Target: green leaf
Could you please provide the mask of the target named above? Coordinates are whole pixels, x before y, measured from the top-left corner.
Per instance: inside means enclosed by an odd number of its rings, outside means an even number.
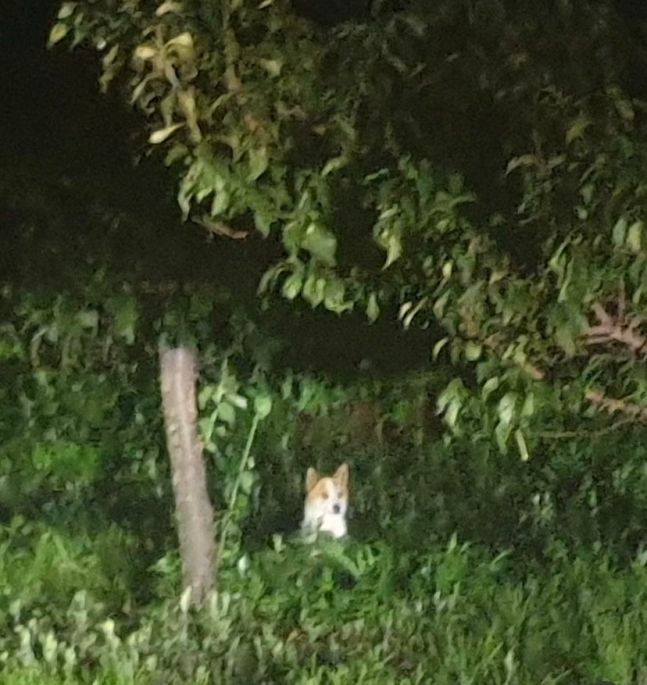
[[[218,405],[218,417],[223,421],[227,423],[231,426],[235,423],[235,409],[231,404],[224,400],[222,400]]]
[[[272,398],[268,395],[257,395],[254,400],[254,409],[255,413],[260,419],[264,419],[270,414],[272,407]]]
[[[442,269],[443,280],[446,281],[450,279],[453,271],[454,264],[453,260],[448,260],[443,264]]]
[[[259,61],[260,66],[267,71],[270,76],[275,77],[280,76],[281,72],[284,65],[284,61],[280,59],[265,59],[261,58]]]
[[[231,194],[224,188],[215,192],[211,207],[211,216],[218,216],[223,214],[230,206]]]
[[[368,318],[371,323],[375,322],[379,316],[380,310],[375,293],[372,293],[369,295],[366,312]]]
[[[329,280],[326,284],[325,291],[324,304],[327,309],[336,313],[341,313],[349,309],[352,309],[352,302],[345,301],[345,287],[344,283],[338,280]]]
[[[184,126],[184,123],[178,123],[167,126],[161,129],[156,130],[151,133],[149,137],[148,142],[154,145],[159,144],[163,142],[168,138],[176,131],[180,128]]]
[[[80,325],[84,328],[88,329],[97,330],[99,318],[97,310],[85,310],[77,313],[77,319]]]
[[[508,174],[519,167],[536,166],[538,165],[538,160],[536,156],[531,154],[524,155],[512,158],[509,162],[506,169],[506,174]]]
[[[495,436],[497,444],[501,452],[504,454],[507,452],[507,443],[511,430],[511,424],[500,421],[497,425],[495,429]]]
[[[433,306],[433,312],[437,319],[442,319],[447,303],[449,299],[450,292],[451,291],[447,290],[437,299]]]
[[[292,398],[293,393],[294,379],[293,375],[289,372],[281,385],[281,397],[285,400]]]
[[[515,432],[515,438],[521,459],[523,462],[528,461],[529,457],[529,453],[525,439],[521,430],[517,429]]]
[[[472,362],[477,360],[480,358],[482,350],[482,346],[472,341],[468,341],[465,347],[465,355],[467,360]]]
[[[212,385],[208,384],[201,388],[198,394],[198,406],[201,410],[205,408],[209,400],[213,397],[214,389]]]
[[[456,378],[449,383],[438,397],[437,402],[438,412],[442,414],[445,421],[450,428],[455,432],[458,418],[466,397],[465,389],[461,380]]]
[[[573,122],[566,132],[565,139],[567,145],[568,145],[575,140],[581,138],[586,130],[592,123],[590,119],[583,114],[580,114]]]
[[[641,243],[642,229],[643,225],[642,221],[635,222],[629,227],[626,240],[626,244],[632,252],[636,253],[640,252],[641,247]]]
[[[521,415],[524,417],[529,417],[533,415],[535,410],[534,393],[530,392],[526,395],[522,408]]]
[[[498,377],[492,377],[486,381],[481,391],[481,396],[484,402],[488,398],[490,394],[496,390],[499,386],[500,382]]]
[[[269,156],[267,146],[263,146],[258,148],[253,148],[249,150],[248,155],[249,172],[247,176],[248,181],[254,181],[257,179],[267,170],[269,162]]]
[[[246,398],[234,392],[235,393],[226,393],[226,400],[235,407],[242,410],[246,410],[248,406],[248,403]]]
[[[107,305],[114,317],[114,329],[116,334],[125,339],[128,344],[133,344],[135,337],[135,330],[138,318],[137,304],[135,298],[131,296],[126,295],[112,298]]]
[[[303,288],[303,296],[310,304],[313,308],[322,303],[325,295],[325,290],[326,280],[315,273],[311,273],[306,279]]]
[[[301,273],[295,272],[288,276],[282,285],[282,294],[289,300],[294,300],[301,290],[303,281]]]
[[[435,343],[432,349],[432,360],[436,360],[441,351],[449,341],[449,337],[444,337]]]
[[[172,37],[165,45],[166,52],[171,52],[177,56],[181,61],[189,61],[195,58],[195,50],[193,36],[187,31]]]
[[[444,414],[444,418],[449,427],[453,430],[455,429],[458,417],[462,404],[460,398],[454,398],[449,404]]]
[[[400,318],[402,319],[405,330],[409,328],[412,322],[415,317],[427,303],[428,299],[427,297],[423,297],[415,306],[408,308],[408,311],[404,312],[404,306],[401,310],[401,314]],[[412,303],[407,303],[408,306]]]
[[[497,409],[499,417],[501,423],[507,425],[511,424],[514,416],[514,412],[517,400],[517,393],[509,392],[503,396],[499,402]]]
[[[262,210],[256,210],[254,213],[254,222],[256,230],[260,232],[263,237],[267,237],[269,235],[273,218],[267,214]]]
[[[61,41],[66,36],[69,31],[68,24],[59,22],[54,25],[51,30],[49,36],[48,41],[48,45],[52,46]]]
[[[348,164],[348,158],[344,155],[342,156],[336,157],[327,161],[322,171],[321,176],[324,177],[328,176],[329,174],[342,168]]]
[[[254,483],[255,478],[253,472],[249,471],[245,471],[240,474],[240,488],[243,493],[247,495],[251,493]]]
[[[392,225],[383,229],[382,229],[378,235],[377,240],[378,244],[385,250],[387,254],[385,262],[382,268],[385,270],[398,259],[399,259],[402,253],[401,232],[399,229]]]
[[[569,358],[575,354],[576,348],[575,341],[573,332],[570,327],[564,322],[556,328],[554,335],[556,342]]]
[[[612,233],[612,240],[614,244],[619,247],[623,245],[625,241],[627,226],[627,222],[625,218],[621,217],[616,223],[613,228]]]
[[[76,8],[76,2],[64,2],[61,6],[58,12],[57,17],[59,19],[65,19],[70,17],[74,12]]]
[[[333,234],[318,223],[313,222],[307,228],[304,236],[301,242],[301,247],[309,252],[316,260],[329,266],[335,266],[335,255],[337,244],[336,238]]]
[[[590,205],[594,195],[595,189],[595,185],[592,183],[588,183],[581,187],[580,193],[583,199],[585,204]]]
[[[616,96],[614,103],[619,114],[625,121],[633,121],[635,116],[635,112],[632,104],[627,98],[621,97]]]

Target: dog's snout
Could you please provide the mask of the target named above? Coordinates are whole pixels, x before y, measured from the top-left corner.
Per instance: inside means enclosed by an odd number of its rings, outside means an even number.
[[[334,504],[333,507],[333,513],[335,514],[339,514],[340,512],[340,505],[338,504]]]

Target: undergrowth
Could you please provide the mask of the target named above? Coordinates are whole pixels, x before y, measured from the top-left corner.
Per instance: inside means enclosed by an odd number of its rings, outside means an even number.
[[[647,555],[644,548],[647,483],[644,432],[636,427],[598,441],[581,439],[545,444],[526,462],[468,434],[449,441],[422,431],[418,410],[437,385],[436,371],[388,383],[372,379],[342,384],[304,373],[278,371],[266,358],[255,326],[232,315],[227,340],[211,345],[209,319],[215,303],[193,295],[167,304],[162,323],[154,323],[135,296],[103,292],[106,285],[93,280],[80,296],[5,294],[0,343],[0,664],[6,685],[173,685],[183,683],[345,685],[349,683],[543,685],[587,685],[606,680],[617,685],[647,684]],[[203,611],[194,613],[180,595],[181,575],[173,526],[171,487],[160,416],[154,341],[161,327],[168,335],[188,322],[201,355],[200,422],[218,527],[229,526],[215,596]],[[302,512],[304,474],[310,464],[328,472],[344,460],[351,465],[350,541],[302,545],[294,534]],[[253,424],[259,429],[246,463],[240,460]],[[372,412],[362,426],[348,419],[356,408]],[[259,408],[270,414],[258,423]]]
[[[271,545],[223,569],[219,591],[201,613],[187,609],[186,597],[176,599],[177,563],[171,556],[159,565],[155,600],[141,606],[129,602],[120,585],[121,577],[103,574],[101,544],[80,544],[58,533],[18,523],[2,532],[3,549],[0,654],[9,683],[336,683],[591,683],[605,679],[617,683],[644,683],[647,676],[647,559],[639,557],[620,567],[599,549],[572,555],[554,543],[542,564],[530,563],[521,578],[507,554],[494,555],[451,538],[445,546],[421,544],[419,552],[399,553],[386,543],[320,541],[314,547],[276,536]],[[10,568],[30,550],[33,564]]]

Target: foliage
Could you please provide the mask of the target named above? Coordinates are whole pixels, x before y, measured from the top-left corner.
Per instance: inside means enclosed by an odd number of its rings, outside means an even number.
[[[0,534],[0,655],[5,682],[83,683],[284,682],[427,682],[431,672],[438,682],[588,683],[601,677],[617,682],[640,682],[647,670],[644,529],[647,491],[644,438],[632,425],[600,442],[576,437],[526,462],[496,454],[489,441],[458,438],[449,444],[426,432],[428,397],[446,385],[448,370],[438,369],[393,381],[361,376],[346,384],[283,368],[275,362],[282,349],[228,300],[202,291],[152,297],[107,272],[78,271],[76,290],[42,293],[5,288],[0,305],[5,324],[1,331],[0,460],[3,480]],[[191,341],[200,350],[200,424],[212,477],[210,491],[220,513],[217,535],[225,542],[220,570],[220,592],[203,614],[192,614],[177,596],[181,577],[172,528],[170,489],[159,407],[156,350],[159,339]],[[351,462],[352,541],[308,547],[291,538],[301,515],[303,476],[309,464],[329,469],[345,458]]]
[[[282,245],[283,256],[264,273],[259,289],[277,286],[290,301],[298,297],[338,313],[360,306],[371,320],[398,311],[404,325],[438,328],[434,358],[457,368],[438,405],[452,432],[493,436],[504,453],[512,443],[523,460],[541,450],[540,433],[569,431],[599,407],[590,397],[620,398],[637,407],[645,406],[644,359],[611,337],[594,347],[586,337],[594,322],[591,307],[622,302],[628,323],[640,319],[647,272],[643,244],[645,130],[644,105],[628,93],[635,87],[632,33],[612,3],[560,2],[550,14],[532,3],[481,2],[375,3],[370,17],[327,28],[318,27],[283,0],[254,3],[225,0],[150,5],[114,0],[82,0],[63,4],[49,42],[91,43],[102,53],[102,86],[118,78],[147,121],[151,149],[161,148],[179,173],[181,211],[217,234],[253,240],[254,231]]]
[[[541,573],[532,565],[520,579],[512,573],[505,555],[490,557],[452,539],[445,547],[434,546],[417,554],[399,553],[384,544],[330,542],[316,547],[287,545],[276,538],[274,548],[256,554],[248,566],[226,572],[223,589],[201,615],[188,612],[187,602],[161,599],[142,613],[131,607],[109,619],[93,593],[97,583],[90,575],[83,591],[68,590],[69,605],[50,605],[46,614],[37,612],[24,582],[4,583],[0,653],[6,672],[30,669],[51,678],[59,674],[74,682],[90,682],[101,672],[101,682],[130,683],[237,682],[336,683],[346,682],[423,683],[432,672],[436,683],[451,683],[461,680],[503,683],[589,683],[601,677],[616,682],[640,682],[647,670],[644,560],[618,571],[602,553],[572,557],[556,547],[550,554],[550,574]],[[21,531],[18,525],[4,535],[5,546]],[[84,561],[92,563],[95,554],[89,548]]]
[[[143,568],[156,559],[155,548],[167,546],[171,532],[169,476],[160,417],[155,342],[160,332],[168,339],[183,339],[190,330],[201,355],[200,428],[210,465],[212,498],[222,515],[219,526],[228,530],[225,557],[236,564],[245,541],[257,545],[273,532],[291,530],[299,523],[304,473],[310,464],[329,470],[345,459],[351,463],[353,481],[362,485],[353,495],[355,534],[367,539],[384,538],[396,545],[414,545],[419,535],[439,541],[454,533],[504,550],[511,539],[524,539],[523,553],[539,551],[554,536],[573,545],[602,543],[626,557],[638,548],[646,509],[643,430],[630,425],[592,444],[586,432],[561,441],[545,440],[533,462],[520,462],[512,455],[496,459],[489,442],[466,436],[447,443],[440,424],[433,424],[433,397],[447,381],[446,371],[417,373],[398,381],[361,378],[345,384],[273,367],[275,340],[266,341],[261,329],[226,302],[196,294],[164,299],[164,310],[135,293],[126,295],[100,271],[80,293],[35,295],[6,291],[2,306],[8,321],[1,338],[8,351],[1,368],[6,381],[0,395],[0,514],[42,515],[54,522],[74,511],[81,522],[109,517],[146,540]],[[218,320],[219,339],[213,342],[213,316]],[[122,324],[130,316],[132,328]],[[92,320],[91,328],[78,324]]]
[[[285,367],[286,349],[306,344],[301,319],[277,339],[261,313],[251,313],[218,288],[143,283],[134,249],[133,269],[103,270],[99,261],[71,259],[64,288],[35,282],[53,270],[52,251],[30,243],[31,228],[20,225],[21,245],[38,266],[0,291],[0,665],[9,685],[92,683],[425,683],[485,682],[502,683],[640,683],[647,680],[645,398],[644,336],[640,324],[645,274],[643,224],[644,111],[627,76],[632,36],[611,5],[561,2],[551,14],[524,3],[375,3],[371,18],[326,28],[316,26],[284,0],[146,3],[135,0],[85,0],[64,4],[51,37],[93,42],[104,56],[103,84],[117,78],[149,122],[151,149],[163,150],[179,174],[181,209],[213,232],[249,242],[267,234],[268,255],[281,247],[261,286],[339,313],[362,309],[370,320],[399,316],[405,329],[426,328],[435,336],[432,365],[393,380],[362,372],[344,382]],[[200,354],[200,421],[221,548],[219,592],[203,613],[194,614],[177,594],[181,576],[173,532],[171,492],[159,408],[157,349],[161,341],[194,344]],[[351,541],[304,546],[292,536],[302,514],[303,476],[309,464],[328,470],[344,459],[351,463]],[[19,203],[39,202],[14,179],[3,179],[0,189]],[[56,212],[56,236],[83,230]],[[52,207],[42,202],[36,218],[49,235]],[[96,232],[108,232],[115,216],[98,212]]]

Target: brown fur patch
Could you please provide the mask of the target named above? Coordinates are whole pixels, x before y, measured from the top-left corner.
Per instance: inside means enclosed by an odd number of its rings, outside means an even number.
[[[306,491],[309,498],[317,498],[326,499],[328,496],[328,482],[332,481],[341,491],[342,496],[348,498],[349,469],[348,464],[344,463],[337,470],[332,477],[322,476],[312,467],[308,468],[306,476]]]

